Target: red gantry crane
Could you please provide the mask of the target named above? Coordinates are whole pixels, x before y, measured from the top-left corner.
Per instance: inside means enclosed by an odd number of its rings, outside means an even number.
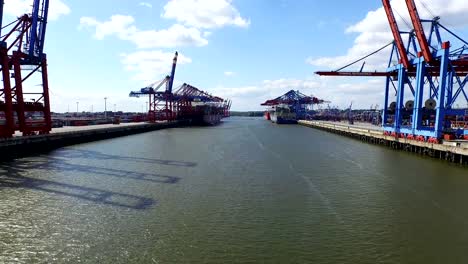
[[[49,4],[49,0],[34,0],[32,13],[21,16],[15,21],[5,26],[2,26],[2,30],[10,29],[2,38],[0,42],[0,56],[3,85],[0,98],[0,137],[11,137],[17,129],[24,135],[46,134],[50,132],[52,124],[51,119],[46,54],[43,52],[44,46]],[[23,83],[27,80],[36,72],[40,72],[41,76],[40,91],[26,91],[32,87],[26,87]]]

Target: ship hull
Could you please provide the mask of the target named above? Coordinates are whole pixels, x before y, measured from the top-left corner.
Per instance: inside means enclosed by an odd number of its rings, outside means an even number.
[[[205,106],[198,106],[188,111],[183,111],[179,113],[178,120],[182,121],[191,125],[207,126],[211,126],[219,124],[221,120],[225,115],[223,109],[219,109],[215,107]]]
[[[282,124],[297,124],[297,119],[292,117],[277,116],[279,115],[275,112],[274,111],[270,112],[270,119],[273,123]]]

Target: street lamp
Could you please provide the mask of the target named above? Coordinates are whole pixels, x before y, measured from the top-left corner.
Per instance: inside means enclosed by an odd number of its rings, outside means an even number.
[[[79,109],[79,102],[76,102],[77,108],[76,112],[78,115]]]
[[[107,108],[106,107],[107,97],[104,97],[105,103],[105,110],[104,113],[106,119],[107,117]]]

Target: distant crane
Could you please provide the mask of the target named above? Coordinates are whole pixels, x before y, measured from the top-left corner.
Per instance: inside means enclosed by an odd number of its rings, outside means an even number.
[[[354,124],[354,122],[352,114],[352,108],[353,102],[351,101],[350,105],[347,112],[349,113],[347,115],[348,121],[349,124]]]
[[[230,115],[231,101],[214,96],[191,85],[184,83],[178,89],[174,90],[173,85],[178,55],[178,52],[175,52],[170,76],[169,74],[162,80],[154,83],[137,91],[130,92],[129,96],[132,97],[149,96],[149,102],[148,121],[150,122],[174,120],[178,118],[184,118],[188,119],[195,114],[194,104],[198,102],[208,103],[223,113],[216,113],[226,117]],[[165,91],[158,90],[163,87],[165,84]]]
[[[173,120],[175,117],[173,106],[174,100],[172,91],[174,78],[177,64],[178,53],[176,50],[171,70],[171,74],[166,76],[165,78],[148,86],[143,88],[139,91],[135,91],[130,93],[129,97],[139,97],[142,95],[148,95],[148,103],[149,107],[148,116],[148,121],[153,122],[158,121],[169,120]],[[165,91],[160,91],[159,89],[164,86],[165,84]]]

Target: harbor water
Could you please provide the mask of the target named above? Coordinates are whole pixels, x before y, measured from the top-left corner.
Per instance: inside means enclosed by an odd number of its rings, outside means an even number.
[[[168,129],[67,147],[39,155],[0,163],[0,263],[309,263],[468,263],[468,169],[441,161],[397,151],[298,125],[277,125],[259,118],[228,118],[219,126]]]

